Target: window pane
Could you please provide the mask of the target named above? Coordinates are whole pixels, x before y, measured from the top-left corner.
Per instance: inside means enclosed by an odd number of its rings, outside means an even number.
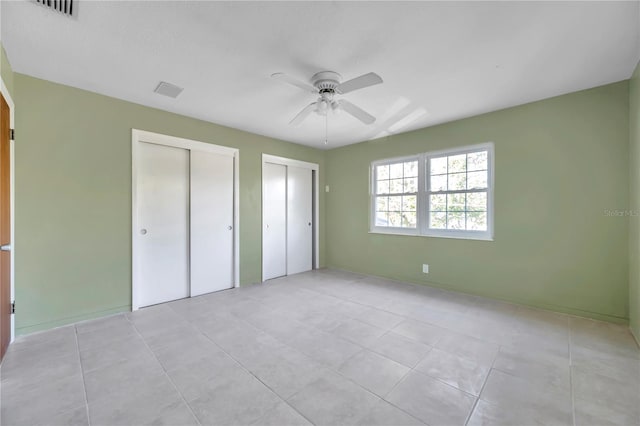
[[[480,189],[487,188],[487,171],[480,171],[478,172],[472,172],[468,173],[467,178],[467,189]]]
[[[465,198],[466,194],[447,194],[447,209],[449,212],[453,211],[457,211],[461,212],[465,211]]]
[[[390,193],[394,193],[395,194],[404,192],[403,183],[403,179],[393,179],[389,181],[390,183],[389,189]]]
[[[418,175],[418,162],[416,161],[410,161],[412,162],[408,162],[404,163],[404,177],[417,177]]]
[[[433,211],[439,211],[443,212],[446,211],[446,195],[444,194],[433,194],[431,195],[430,196],[430,210]]]
[[[448,173],[462,172],[466,171],[466,154],[462,154],[458,155],[448,156]]]
[[[442,174],[446,174],[447,172],[447,157],[441,157],[439,158],[432,158],[430,161],[430,173],[431,175]]]
[[[397,212],[390,212],[389,215],[389,226],[394,227],[401,227],[402,221],[401,213]]]
[[[462,190],[466,189],[466,173],[458,173],[454,174],[448,174],[448,190]]]
[[[470,230],[486,231],[487,227],[486,212],[467,212],[467,229]]]
[[[376,171],[376,179],[379,180],[384,180],[389,178],[389,165],[380,165],[382,166],[377,166]]]
[[[418,185],[418,179],[417,177],[415,178],[408,178],[404,179],[404,192],[407,193],[414,193],[418,191],[417,187]]]
[[[474,193],[467,193],[467,211],[487,211],[487,196],[486,192],[478,192]]]
[[[488,166],[487,157],[487,151],[478,152],[467,154],[467,171],[482,170],[486,170]]]
[[[446,213],[442,212],[431,212],[430,217],[430,223],[429,227],[433,229],[446,229]]]
[[[465,230],[465,212],[447,212],[447,229],[452,229]]]
[[[402,210],[401,205],[402,207],[402,197],[400,196],[391,196],[390,198],[389,196],[388,209],[390,211],[394,211],[398,212]]]
[[[389,181],[378,181],[377,184],[377,194],[385,194],[389,193]]]
[[[431,176],[430,186],[430,190],[433,191],[442,191],[447,189],[447,175],[440,175],[436,176]]]
[[[376,216],[375,225],[378,226],[388,226],[388,213],[386,212],[376,212]]]
[[[388,211],[388,197],[377,197],[376,204],[376,210],[379,211]]]
[[[404,196],[403,199],[402,207],[402,211],[407,212],[414,212],[416,211],[417,201],[417,197],[415,196]]]
[[[403,176],[403,163],[397,163],[395,164],[391,164],[390,167],[390,178],[393,179],[398,178],[402,178]]]
[[[403,212],[402,217],[402,227],[413,228],[417,227],[416,226],[416,213],[414,212]]]

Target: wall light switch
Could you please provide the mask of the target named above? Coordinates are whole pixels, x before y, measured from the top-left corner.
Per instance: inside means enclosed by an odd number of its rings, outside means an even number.
[[[429,265],[427,264],[423,264],[422,268],[422,272],[426,274],[430,273],[429,272]]]
[[[330,189],[329,185],[326,185],[325,188],[325,192],[327,192],[327,194],[330,190]]]

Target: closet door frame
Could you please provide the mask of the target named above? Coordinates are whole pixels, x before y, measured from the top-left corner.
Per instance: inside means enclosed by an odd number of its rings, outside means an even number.
[[[184,149],[209,152],[233,157],[234,163],[233,190],[234,194],[233,209],[233,281],[234,287],[239,287],[239,149],[167,135],[136,129],[132,129],[132,226],[131,230],[132,252],[132,301],[131,310],[134,311],[140,308],[139,290],[141,286],[139,255],[138,233],[139,227],[138,223],[137,188],[137,175],[138,149],[140,143],[149,143]]]
[[[265,163],[271,163],[286,166],[293,166],[312,170],[313,193],[312,196],[313,202],[312,239],[313,249],[312,270],[319,268],[319,175],[319,164],[302,161],[273,155],[262,153],[262,176],[264,176],[264,171]],[[265,216],[264,205],[262,202],[262,242],[264,242],[265,236]],[[264,245],[263,243],[261,248],[262,276],[262,281],[265,282],[264,253]],[[264,200],[265,194],[264,179],[262,182],[262,200]]]

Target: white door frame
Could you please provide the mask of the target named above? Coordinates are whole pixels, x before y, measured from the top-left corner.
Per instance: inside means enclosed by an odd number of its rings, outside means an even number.
[[[10,287],[11,301],[15,302],[15,214],[15,141],[10,139],[10,219],[11,223],[10,232],[11,244],[10,267],[11,271],[10,278]],[[10,128],[15,129],[15,105],[4,81],[0,76],[0,90],[10,109]],[[15,335],[15,314],[11,314],[11,332],[10,342],[13,342]]]
[[[313,234],[314,247],[313,248],[314,256],[312,269],[319,269],[319,179],[319,164],[302,161],[263,153],[262,156],[262,176],[264,176],[264,171],[265,163],[270,163],[288,166],[292,166],[309,169],[315,172],[313,178],[314,179],[313,198],[314,203]],[[265,219],[264,204],[262,201],[262,253],[261,257],[262,269],[262,281],[265,281],[264,255],[265,225]],[[262,200],[264,200],[265,194],[265,188],[264,179],[262,179]]]
[[[191,150],[204,151],[234,157],[234,172],[233,183],[234,187],[233,224],[233,244],[234,248],[233,259],[233,281],[234,287],[239,287],[239,149],[182,138],[135,129],[132,130],[132,245],[132,311],[139,309],[139,292],[140,285],[139,270],[139,249],[137,239],[138,234],[137,207],[137,165],[138,157],[137,153],[140,142],[144,142]]]

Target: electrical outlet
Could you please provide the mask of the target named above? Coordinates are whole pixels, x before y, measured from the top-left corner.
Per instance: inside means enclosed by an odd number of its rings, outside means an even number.
[[[429,265],[427,264],[423,264],[422,268],[422,272],[426,274],[430,273],[429,272]]]

